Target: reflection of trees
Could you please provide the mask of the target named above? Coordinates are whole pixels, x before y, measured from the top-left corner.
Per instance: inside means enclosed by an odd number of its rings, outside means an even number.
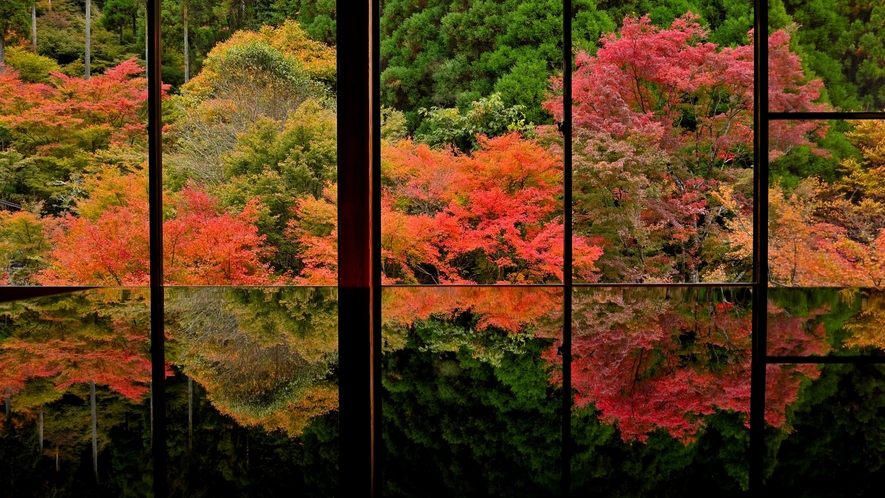
[[[810,496],[831,497],[854,496],[879,496],[885,473],[885,395],[885,367],[878,365],[829,364],[823,366],[819,380],[806,388],[801,401],[794,406],[791,421],[793,432],[788,438],[769,437],[766,442],[771,456],[766,485],[770,496]]]
[[[560,339],[562,291],[558,289],[530,288],[436,288],[385,288],[382,299],[384,327],[383,386],[384,480],[384,496],[511,496],[517,488],[520,496],[549,496],[558,491],[561,428],[559,391],[548,380],[557,368],[543,358]]]
[[[425,349],[434,352],[457,351],[463,346],[475,356],[494,363],[498,361],[502,352],[516,348],[528,338],[535,337],[561,340],[562,292],[556,288],[505,287],[491,288],[475,287],[413,287],[386,288],[382,297],[383,342],[385,351],[395,351],[403,347],[411,327],[417,322],[424,322],[423,326],[433,332]],[[508,333],[501,336],[483,333],[491,328]],[[446,326],[434,326],[429,318],[435,318],[437,323]]]
[[[860,288],[771,288],[769,292],[769,355],[827,354],[828,349],[785,351],[777,348],[777,344],[792,344],[790,338],[797,336],[825,336],[833,348],[833,355],[882,354],[885,347],[885,293],[882,289]]]
[[[280,430],[292,437],[299,436],[312,419],[337,408],[337,384],[332,377],[337,364],[337,306],[334,289],[248,289],[201,288],[174,290],[167,304],[167,318],[170,324],[169,359],[206,389],[208,398],[216,409],[246,426],[261,426],[269,430]]]
[[[8,395],[5,405],[10,412],[0,445],[14,444],[26,435],[36,439],[26,453],[14,458],[33,458],[32,465],[18,470],[22,480],[34,479],[40,483],[14,489],[42,489],[63,494],[68,490],[119,489],[121,482],[143,472],[146,440],[140,436],[141,430],[149,427],[145,409],[143,419],[129,412],[146,398],[150,377],[150,357],[148,349],[149,310],[146,291],[117,290],[93,291],[0,304],[0,385]],[[112,447],[111,440],[133,433],[138,434],[129,448]]]
[[[722,410],[749,414],[751,325],[750,296],[747,290],[669,288],[580,290],[576,296],[573,377],[577,407],[594,404],[604,422],[617,423],[623,438],[645,440],[651,432],[661,428],[681,440],[692,440],[706,423],[704,417]],[[779,428],[785,423],[784,408],[795,400],[802,377],[816,377],[818,371],[812,365],[790,366],[772,365],[768,371],[765,421]],[[780,322],[773,318],[775,331],[769,338],[771,348],[798,354],[826,351],[828,347],[822,334],[808,333],[801,327],[779,327]]]

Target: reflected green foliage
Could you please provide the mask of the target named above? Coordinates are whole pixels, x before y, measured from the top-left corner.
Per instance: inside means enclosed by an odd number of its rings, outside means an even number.
[[[383,469],[385,496],[510,496],[517,488],[521,496],[548,496],[558,490],[561,430],[559,393],[547,382],[548,367],[540,356],[551,340],[527,340],[519,352],[500,352],[499,366],[475,356],[469,347],[461,346],[457,351],[433,352],[434,342],[439,341],[444,324],[430,322],[415,326],[404,349],[387,355],[382,359],[384,394],[383,429],[386,453]],[[479,334],[484,342],[496,341],[495,337],[508,334],[498,329]]]
[[[338,408],[338,393],[333,371],[337,368],[337,303],[334,289],[311,288],[286,290],[270,289],[203,288],[174,290],[167,304],[167,318],[170,322],[167,358],[206,389],[208,398],[216,409],[247,427],[259,426],[271,432],[280,432],[291,437],[298,437],[313,419]]]
[[[169,382],[167,389],[169,436],[168,442],[171,496],[185,498],[212,498],[221,496],[254,497],[300,496],[321,498],[337,496],[338,480],[338,429],[337,412],[331,412],[314,419],[297,438],[269,431],[261,427],[244,427],[231,417],[221,414],[208,399],[206,390],[196,382],[193,386],[193,426],[189,432],[189,401],[188,384],[184,375],[178,375]]]
[[[598,422],[596,413],[590,408],[574,413],[572,420],[572,431],[577,444],[572,461],[572,488],[576,495],[591,494],[595,496],[630,497],[667,497],[702,496],[713,490],[725,496],[751,496],[746,491],[748,472],[747,454],[749,443],[749,433],[739,415],[726,413],[719,413],[708,418],[708,427],[697,441],[686,445],[662,431],[653,434],[646,443],[623,444],[620,437],[612,435],[613,429]]]
[[[806,389],[803,401],[796,405],[793,423],[794,433],[784,441],[768,440],[773,456],[768,464],[776,468],[768,470],[767,487],[772,495],[785,494],[798,497],[878,496],[882,493],[879,485],[885,477],[885,407],[885,370],[881,365],[848,365],[834,364],[824,366],[820,380]]]

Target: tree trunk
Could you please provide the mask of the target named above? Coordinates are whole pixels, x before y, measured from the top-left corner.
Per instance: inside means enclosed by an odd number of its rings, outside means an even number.
[[[4,397],[5,415],[8,421],[11,415],[11,392],[9,387],[4,387]]]
[[[188,6],[188,2],[185,0],[182,4],[183,8],[184,46],[184,81],[186,84],[189,80],[190,68],[189,51]]]
[[[37,52],[37,27],[36,4],[36,0],[32,3],[31,16],[31,30],[32,46],[35,53]]]
[[[95,383],[93,379],[90,383],[91,422],[92,440],[92,451],[93,467],[96,480],[98,482],[97,455],[97,424],[96,401]],[[87,0],[88,2],[92,0]]]
[[[146,7],[145,12],[145,61],[146,77],[149,77],[148,63],[149,55],[149,43],[148,34],[149,30],[148,21],[148,13]]]
[[[41,405],[39,411],[38,415],[39,423],[39,445],[41,456],[42,456],[44,445],[44,422],[43,405]]]
[[[192,378],[188,377],[188,444],[188,449],[189,453],[192,449],[193,431],[193,383]]]
[[[89,80],[91,73],[91,0],[86,0],[85,25],[85,79]]]
[[[2,74],[5,69],[5,45],[3,36],[0,33],[0,74]]]
[[[56,471],[59,472],[60,471],[59,456],[59,449],[57,445],[55,459],[56,467]]]

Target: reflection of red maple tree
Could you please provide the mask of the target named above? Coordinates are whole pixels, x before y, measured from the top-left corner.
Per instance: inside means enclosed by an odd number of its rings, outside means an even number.
[[[573,376],[577,407],[593,403],[606,423],[617,423],[624,439],[645,440],[653,430],[663,429],[679,439],[691,440],[704,425],[703,417],[721,409],[749,414],[750,378],[751,315],[746,305],[738,300],[716,302],[709,293],[704,297],[700,291],[650,289],[617,291],[607,289],[601,292],[583,292],[576,298]],[[778,428],[785,423],[784,409],[795,400],[802,376],[816,377],[817,371],[812,365],[794,366],[773,365],[768,370],[765,420]],[[826,352],[827,346],[820,330],[807,331],[799,325],[778,328],[781,324],[775,320],[776,332],[768,339],[773,348],[799,354]]]

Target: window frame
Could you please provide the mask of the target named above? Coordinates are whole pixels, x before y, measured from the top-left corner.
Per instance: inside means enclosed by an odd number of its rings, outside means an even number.
[[[381,236],[380,73],[379,42],[380,0],[357,2],[336,0],[338,75],[338,97],[339,345],[339,440],[343,451],[339,452],[340,482],[369,496],[382,496],[381,371]],[[768,228],[769,200],[768,124],[780,120],[885,120],[885,112],[769,112],[768,36],[769,0],[754,0],[754,123],[753,281],[734,285],[753,290],[750,398],[749,494],[764,490],[766,367],[779,364],[885,364],[885,356],[843,356],[837,357],[769,356],[767,351],[768,255]],[[148,148],[150,235],[151,350],[154,416],[152,443],[154,495],[168,496],[168,460],[165,377],[162,186],[162,159],[161,0],[147,0],[148,51]],[[572,300],[575,288],[597,287],[656,287],[652,284],[575,284],[573,280],[572,239],[572,93],[573,42],[572,37],[572,0],[563,0],[563,138],[564,238],[563,283],[549,286],[563,288],[563,328],[562,332],[563,394],[572,391]],[[570,496],[571,428],[572,396],[562,396],[561,496]],[[94,288],[84,287],[0,287],[0,302],[33,298]],[[726,287],[730,284],[668,284],[672,287]]]

